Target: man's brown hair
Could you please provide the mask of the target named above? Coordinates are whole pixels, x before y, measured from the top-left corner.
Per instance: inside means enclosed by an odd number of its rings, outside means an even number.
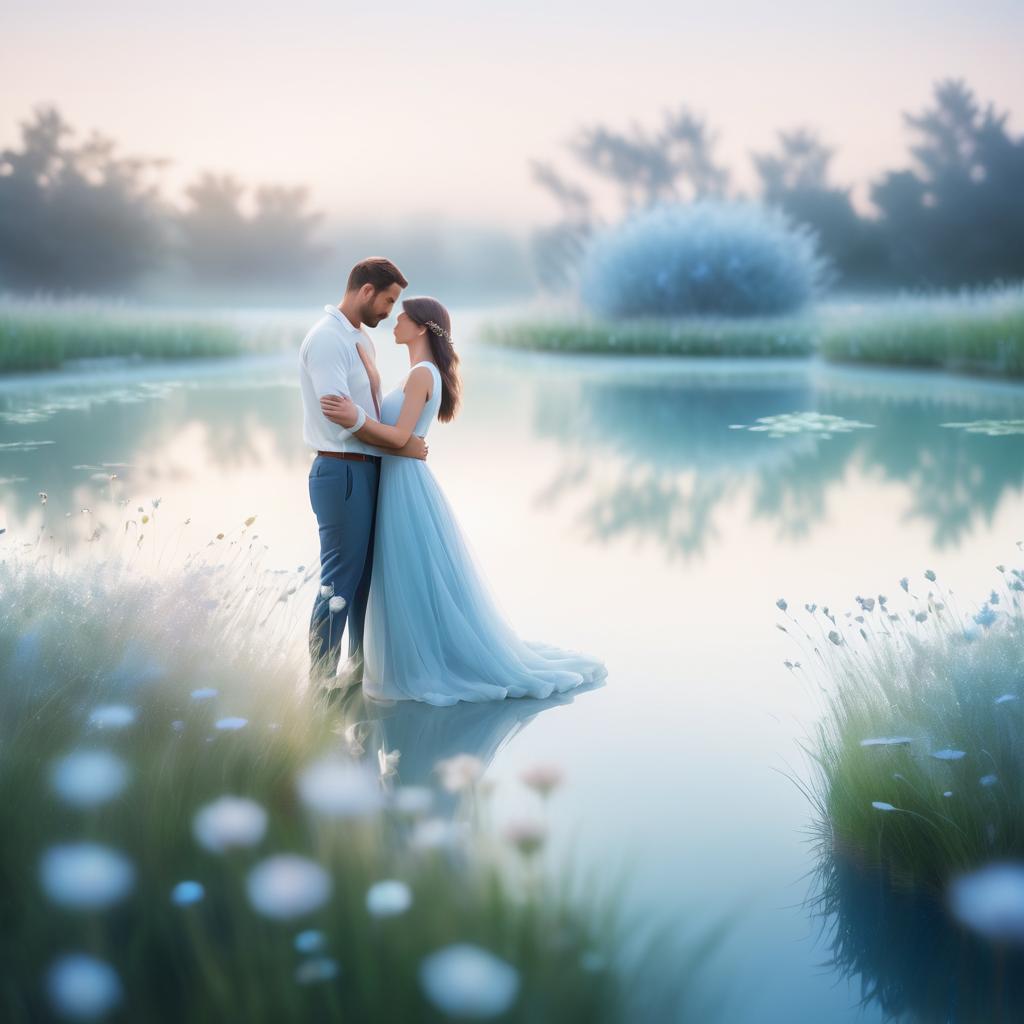
[[[387,288],[396,283],[403,289],[408,286],[408,282],[394,263],[389,259],[382,257],[370,257],[362,260],[353,267],[349,275],[346,288],[347,291],[357,290],[367,283],[371,284],[376,292]]]

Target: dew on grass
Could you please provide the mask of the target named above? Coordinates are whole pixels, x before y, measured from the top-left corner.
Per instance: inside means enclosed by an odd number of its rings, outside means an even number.
[[[520,985],[519,975],[514,967],[481,947],[466,943],[457,943],[431,954],[420,965],[419,978],[422,989],[432,1005],[443,1013],[456,1018],[485,1018],[498,1016],[510,1009],[517,996]]]
[[[190,694],[192,699],[199,702],[211,699],[218,694],[218,689],[210,687],[205,687],[192,690]]]
[[[217,720],[215,726],[218,730],[225,731],[236,731],[242,729],[248,722],[247,718],[235,716],[228,716]]]
[[[946,798],[951,798],[954,794],[952,790],[948,790],[943,792],[943,797]]]
[[[225,795],[201,807],[193,819],[193,834],[200,845],[211,852],[221,853],[231,848],[253,846],[261,841],[266,831],[268,818],[267,813],[261,805],[249,798]]]
[[[892,812],[898,809],[890,803],[881,801],[873,801],[871,805],[873,808],[883,812]]]
[[[903,746],[912,743],[912,737],[906,736],[892,736],[888,737],[874,737],[860,740],[860,747],[874,747]]]
[[[309,913],[323,906],[330,897],[333,887],[332,879],[325,869],[314,861],[297,854],[276,854],[260,862],[249,873],[246,880],[246,888],[250,904],[261,914],[276,919],[289,919]]]
[[[39,876],[44,891],[54,903],[77,909],[101,909],[117,903],[131,891],[135,878],[135,870],[131,862],[121,853],[105,845],[91,841],[80,841],[49,847],[40,860]]]
[[[1007,693],[995,698],[994,702],[996,705],[1000,705],[1018,700],[1018,695],[1010,693]]]
[[[979,778],[980,785],[984,787],[990,787],[996,785],[998,781],[998,776],[995,774],[987,774]]]
[[[965,751],[946,748],[931,753],[930,756],[935,759],[945,761],[956,761],[962,759],[965,755]]]
[[[92,807],[113,799],[123,791],[128,782],[129,772],[124,762],[111,752],[103,749],[82,750],[71,752],[52,764],[50,779],[54,790],[67,803],[80,807]]]

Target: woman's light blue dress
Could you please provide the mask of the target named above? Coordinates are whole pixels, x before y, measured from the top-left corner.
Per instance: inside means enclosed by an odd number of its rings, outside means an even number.
[[[390,700],[410,699],[438,705],[527,697],[544,698],[605,678],[604,664],[586,655],[520,639],[498,609],[447,500],[426,461],[397,456],[382,457],[370,591],[364,633],[363,691],[372,698]],[[439,410],[442,391],[441,373],[433,362],[424,362],[435,378],[430,397],[413,431],[424,437]],[[381,423],[396,424],[404,398],[404,380],[381,401]]]

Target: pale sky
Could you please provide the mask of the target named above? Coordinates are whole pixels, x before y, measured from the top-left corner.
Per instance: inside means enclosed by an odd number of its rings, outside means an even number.
[[[180,0],[172,4],[117,0],[6,0],[0,20],[0,147],[16,141],[18,125],[39,102],[55,103],[79,131],[97,129],[119,141],[123,152],[168,157],[174,161],[167,178],[171,191],[201,169],[235,173],[249,181],[309,184],[317,207],[337,216],[392,222],[441,214],[445,219],[525,227],[551,220],[557,208],[529,176],[529,158],[552,159],[568,172],[574,166],[563,145],[582,124],[657,126],[663,111],[685,102],[719,131],[719,151],[741,186],[753,182],[749,151],[771,147],[777,129],[807,124],[838,148],[833,177],[862,191],[867,179],[907,159],[900,111],[921,109],[938,77],[964,77],[982,100],[1011,111],[1011,129],[1024,131],[1024,5],[1017,0],[869,0],[841,5],[808,0],[706,0],[639,0],[613,5],[590,0],[446,0],[355,4],[301,0],[280,4]]]

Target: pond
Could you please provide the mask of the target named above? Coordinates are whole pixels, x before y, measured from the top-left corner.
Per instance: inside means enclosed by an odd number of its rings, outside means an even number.
[[[736,919],[719,959],[734,1022],[881,1020],[879,1005],[860,1009],[861,984],[829,968],[828,927],[805,907],[815,860],[807,833],[812,811],[791,777],[805,771],[799,744],[818,710],[813,685],[783,664],[800,653],[781,630],[776,599],[851,609],[857,594],[900,594],[898,579],[932,570],[967,604],[985,599],[997,563],[1012,560],[1024,531],[1024,387],[913,372],[828,367],[817,362],[581,359],[498,352],[473,344],[477,314],[459,314],[466,406],[454,423],[432,428],[430,461],[505,612],[523,636],[598,654],[608,665],[608,684],[569,701],[465,709],[443,720],[424,707],[401,709],[381,723],[389,745],[403,750],[402,781],[412,782],[439,757],[466,751],[488,760],[498,820],[520,814],[521,790],[502,784],[536,761],[558,761],[567,777],[553,804],[559,849],[611,879],[625,864],[631,877],[630,900],[652,920],[668,912],[686,932],[729,913]],[[317,561],[316,531],[305,484],[311,455],[304,447],[293,355],[193,363],[100,365],[0,381],[0,541],[14,549],[44,536],[86,558],[97,521],[118,521],[121,500],[155,511],[170,539],[160,557],[174,559],[255,514],[269,564],[288,570]],[[405,370],[387,324],[376,333],[385,385]]]

